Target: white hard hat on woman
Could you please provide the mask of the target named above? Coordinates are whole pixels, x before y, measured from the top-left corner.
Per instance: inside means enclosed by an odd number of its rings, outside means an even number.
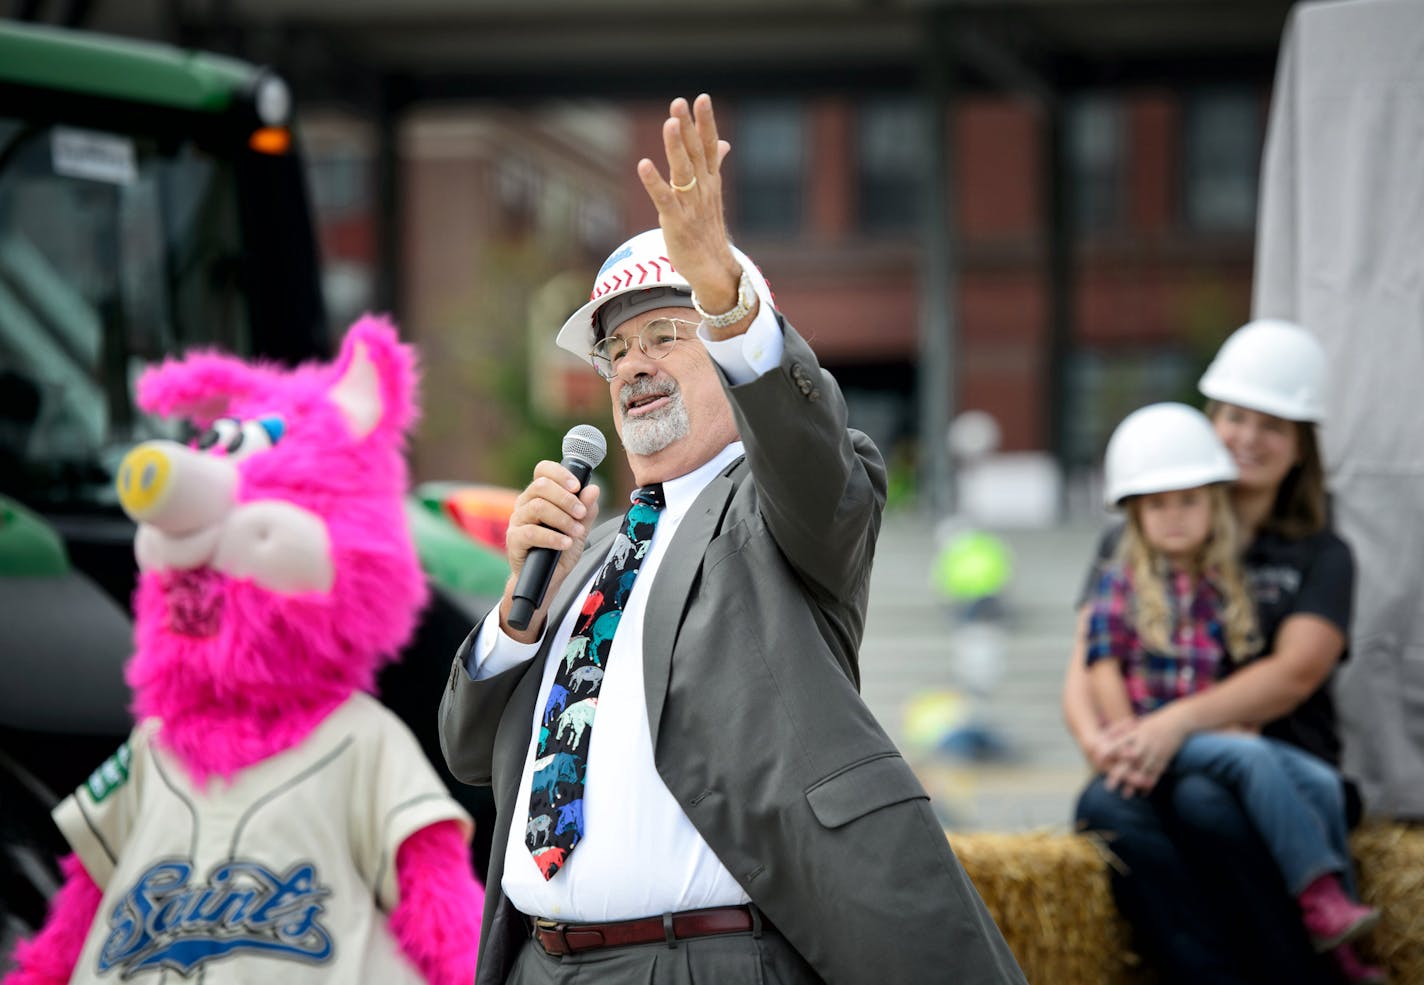
[[[1308,331],[1297,324],[1278,319],[1259,319],[1244,325],[1224,342],[1198,384],[1200,392],[1208,398],[1296,422],[1320,423],[1324,419],[1327,364],[1324,349]]]
[[[1237,468],[1230,454],[1203,413],[1185,404],[1169,402],[1150,405],[1130,413],[1116,428],[1109,441],[1105,457],[1105,502],[1111,508],[1130,496],[1195,488],[1213,483],[1234,481],[1238,476]]]

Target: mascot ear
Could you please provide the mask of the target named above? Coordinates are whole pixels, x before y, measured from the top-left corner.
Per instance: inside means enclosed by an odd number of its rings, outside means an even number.
[[[335,366],[336,380],[326,394],[341,412],[354,436],[359,440],[376,433],[399,437],[413,424],[415,417],[416,360],[413,351],[399,342],[395,326],[385,319],[367,315],[348,330]]]
[[[245,363],[237,358],[212,352],[197,352],[180,359],[169,359],[144,371],[137,382],[137,404],[144,412],[166,417],[182,416],[190,420],[200,429],[208,427],[215,420],[226,415],[229,406],[261,390],[267,385],[272,371]]]

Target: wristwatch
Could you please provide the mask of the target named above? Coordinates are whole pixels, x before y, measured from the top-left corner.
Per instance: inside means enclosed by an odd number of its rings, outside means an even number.
[[[757,298],[749,273],[743,268],[738,285],[738,294],[737,301],[733,308],[721,314],[713,315],[704,310],[698,301],[695,292],[691,295],[693,306],[701,318],[704,326],[713,331],[729,327],[745,319],[751,312]]]

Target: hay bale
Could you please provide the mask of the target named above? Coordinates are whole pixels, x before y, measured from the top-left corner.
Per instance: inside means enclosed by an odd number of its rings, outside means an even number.
[[[1384,965],[1392,982],[1407,983],[1424,982],[1424,827],[1381,823],[1362,825],[1353,835],[1351,846],[1358,868],[1362,900],[1382,910],[1381,924],[1361,945],[1360,952]]]
[[[1150,985],[1155,978],[1131,949],[1129,929],[1114,906],[1109,885],[1109,865],[1121,864],[1092,836],[1044,832],[1022,833],[950,833],[949,841],[1033,985]],[[1382,823],[1366,824],[1352,835],[1352,847],[1358,869],[1362,899],[1383,911],[1381,924],[1360,947],[1365,957],[1384,965],[1393,983],[1424,983],[1424,827]]]
[[[950,844],[979,891],[1029,981],[1035,985],[1144,985],[1151,979],[1130,947],[1128,927],[1118,914],[1108,884],[1108,856],[1098,842],[1086,836],[1037,832],[1013,834],[951,833]]]

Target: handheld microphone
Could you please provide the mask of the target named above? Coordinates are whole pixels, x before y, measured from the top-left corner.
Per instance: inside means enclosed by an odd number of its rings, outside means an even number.
[[[508,622],[516,631],[526,629],[534,613],[542,604],[561,552],[551,548],[537,547],[529,550],[515,587]],[[577,425],[568,431],[563,440],[561,465],[569,470],[579,482],[579,492],[586,486],[593,471],[604,459],[607,449],[606,440],[598,429],[590,425]]]

